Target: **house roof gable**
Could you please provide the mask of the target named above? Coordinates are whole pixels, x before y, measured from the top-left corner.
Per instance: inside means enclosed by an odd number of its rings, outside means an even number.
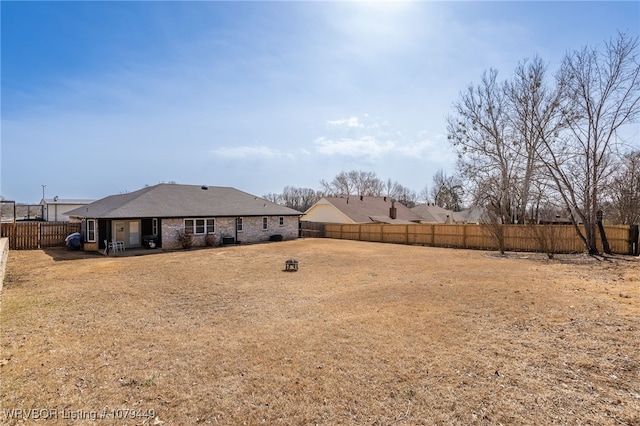
[[[122,218],[151,217],[193,217],[252,216],[271,216],[276,215],[283,216],[300,215],[300,212],[239,190],[229,187],[186,185],[174,184],[158,184],[129,193],[112,195],[66,213],[70,216],[113,219]]]

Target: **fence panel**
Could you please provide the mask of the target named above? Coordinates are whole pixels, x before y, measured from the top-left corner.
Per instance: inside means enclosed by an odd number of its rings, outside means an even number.
[[[382,242],[383,236],[382,237],[383,230],[383,226],[380,224],[367,224],[360,227],[360,241],[377,242]]]
[[[631,242],[632,233],[629,226],[624,226],[617,225],[613,226],[605,226],[605,234],[612,253],[632,253],[632,240]],[[598,247],[600,251],[603,251],[602,243],[599,232],[597,235]]]
[[[585,248],[583,243],[577,235],[574,227],[569,225],[515,225],[465,224],[418,224],[404,225],[370,224],[324,224],[324,236],[328,238],[345,239],[378,242],[490,250],[498,250],[496,232],[502,232],[506,250],[513,251],[568,253],[583,252]],[[634,227],[618,225],[604,227],[611,251],[617,254],[632,254],[635,247],[631,240]],[[602,244],[598,235],[599,248],[602,252]]]
[[[433,245],[441,247],[450,247],[465,248],[465,224],[438,224],[434,226]]]
[[[310,222],[304,221],[300,223],[300,237],[309,238],[324,238],[324,223]]]
[[[408,226],[407,231],[407,244],[422,245],[433,245],[434,225],[432,224],[420,224],[418,225],[414,225]]]
[[[70,234],[76,232],[80,232],[80,223],[58,222],[40,222],[40,248],[61,246],[65,246],[65,238]]]

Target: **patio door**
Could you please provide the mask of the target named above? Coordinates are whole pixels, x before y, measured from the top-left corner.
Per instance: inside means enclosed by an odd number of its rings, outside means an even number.
[[[140,236],[139,225],[140,225],[138,221],[131,221],[133,222],[129,222],[129,244],[132,246],[139,246],[140,244]]]

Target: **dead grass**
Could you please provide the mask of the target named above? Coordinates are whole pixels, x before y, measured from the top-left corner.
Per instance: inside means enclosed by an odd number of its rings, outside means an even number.
[[[2,299],[0,340],[2,423],[18,424],[7,416],[7,409],[58,409],[58,417],[45,424],[97,424],[88,420],[62,419],[62,414],[118,409],[155,410],[156,418],[106,419],[102,424],[245,424],[322,425],[541,424],[640,425],[640,263],[637,258],[619,258],[602,261],[580,256],[549,261],[542,255],[496,256],[492,253],[334,240],[308,240],[115,258],[65,252],[11,251]],[[292,257],[300,261],[300,271],[284,273],[284,261]]]

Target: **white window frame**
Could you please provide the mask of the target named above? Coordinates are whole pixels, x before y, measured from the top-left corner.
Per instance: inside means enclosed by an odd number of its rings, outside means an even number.
[[[153,218],[152,221],[152,235],[157,236],[158,234],[158,220],[157,218]]]
[[[242,232],[243,230],[243,219],[242,217],[238,217],[237,219],[236,217],[236,231],[238,232]]]
[[[268,230],[268,217],[263,217],[262,220],[262,230]]]
[[[280,216],[279,219],[279,226],[284,226],[284,216]]]
[[[87,219],[86,223],[87,237],[87,242],[96,242],[96,220],[94,219]]]
[[[185,232],[191,233],[194,235],[205,235],[208,233],[215,233],[215,218],[184,218],[184,228]],[[214,230],[211,232],[208,231],[210,227]]]

